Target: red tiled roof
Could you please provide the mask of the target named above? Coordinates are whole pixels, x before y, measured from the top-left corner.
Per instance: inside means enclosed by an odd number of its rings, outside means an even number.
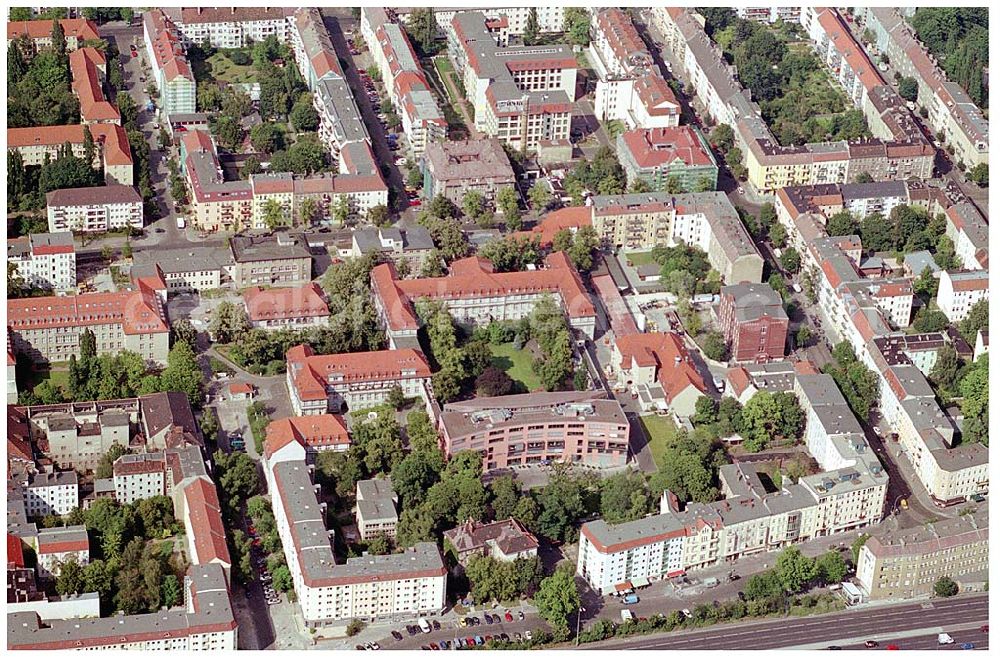
[[[739,397],[751,384],[750,375],[744,367],[733,367],[727,371],[726,378],[730,384],[734,393]]]
[[[14,39],[23,34],[27,34],[31,39],[45,39],[51,36],[53,20],[33,20],[31,21],[15,21],[7,23],[7,41]],[[96,24],[92,21],[80,18],[74,19],[60,19],[60,24],[67,38],[76,38],[80,40],[95,40],[100,39]]]
[[[7,561],[8,565],[12,564],[16,567],[21,568],[25,568],[21,539],[9,533],[7,535]]]
[[[412,312],[404,312],[405,302],[425,298],[444,300],[458,300],[471,298],[498,297],[544,292],[557,293],[561,296],[564,307],[571,318],[595,317],[596,311],[575,268],[571,264],[564,252],[549,254],[545,261],[546,267],[538,270],[495,274],[490,263],[480,257],[469,257],[453,262],[449,276],[385,282],[386,276],[380,272],[374,282],[376,295],[380,295],[391,329],[403,329],[411,326]],[[395,299],[396,295],[401,299],[398,305]]]
[[[56,296],[8,300],[8,325],[13,330],[43,328],[55,328],[113,323],[122,324],[125,334],[144,334],[170,332],[163,314],[163,310],[155,293],[148,287],[139,282],[138,290],[109,293],[97,293],[74,296]]]
[[[194,546],[198,556],[190,558],[193,563],[222,563],[228,566],[231,562],[226,541],[226,533],[221,514],[221,508],[216,488],[209,480],[197,478],[183,490],[191,526]]]
[[[515,232],[514,236],[531,238],[540,235],[540,246],[545,247],[550,246],[555,235],[559,230],[567,228],[578,228],[592,225],[592,207],[580,206],[562,208],[549,213],[529,231]]]
[[[674,127],[632,130],[624,133],[623,139],[633,159],[639,167],[646,169],[669,165],[679,160],[686,166],[709,166],[714,164],[712,158],[704,149],[694,129],[689,125]]]
[[[284,418],[270,422],[266,430],[266,439],[264,445],[264,456],[269,459],[276,451],[293,442],[297,442],[305,447],[317,449],[350,443],[350,437],[345,423],[341,415],[324,414]]]
[[[975,291],[986,290],[989,285],[989,277],[984,273],[980,276],[976,276],[957,278],[951,277],[952,287],[953,291]]]
[[[83,122],[120,121],[120,115],[117,109],[108,101],[104,97],[97,69],[106,65],[105,56],[99,51],[90,47],[74,50],[69,56],[70,66],[72,77],[72,89],[79,99],[81,115]]]
[[[229,384],[228,389],[231,394],[253,394],[254,388],[252,384],[243,382],[235,382]]]
[[[89,551],[89,539],[85,538],[77,540],[61,540],[46,542],[43,537],[38,537],[38,555]]]
[[[869,59],[850,33],[839,16],[830,9],[822,9],[817,19],[836,49],[858,77],[865,89],[871,91],[874,87],[885,84],[881,77],[871,63]]]
[[[56,146],[68,142],[72,144],[84,144],[84,125],[66,125],[64,126],[50,126],[19,128],[7,128],[8,148],[21,148],[39,145]],[[89,126],[94,142],[103,144],[104,161],[108,165],[132,165],[132,159],[126,133],[123,127],[112,124],[95,124]]]
[[[292,372],[294,385],[301,400],[320,400],[327,398],[326,387],[328,382],[337,386],[376,381],[399,380],[406,378],[428,378],[432,375],[424,354],[414,349],[402,349],[326,355],[315,355],[307,346],[299,345],[289,350],[285,357]]]
[[[664,391],[668,403],[691,385],[703,393],[707,392],[707,386],[694,366],[688,351],[679,335],[672,333],[643,333],[617,338],[616,345],[622,357],[622,369],[631,369],[633,362],[640,366],[657,366],[657,378]]]
[[[635,81],[635,89],[647,112],[652,116],[667,116],[680,114],[681,107],[673,91],[663,77],[655,71],[651,71]]]
[[[306,317],[322,317],[329,316],[329,309],[321,289],[317,283],[313,282],[301,287],[263,289],[257,286],[243,291],[244,302],[250,321],[262,321],[274,319],[290,319]]]

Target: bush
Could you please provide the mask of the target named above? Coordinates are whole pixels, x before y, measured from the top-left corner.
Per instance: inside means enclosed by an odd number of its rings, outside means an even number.
[[[233,62],[235,65],[242,66],[246,66],[252,64],[252,58],[249,54],[242,50],[228,50],[224,52],[226,58]]]
[[[365,625],[361,620],[357,619],[353,619],[348,625],[346,629],[346,634],[350,637],[356,636],[358,634],[364,629]]]
[[[943,576],[936,581],[934,585],[934,592],[935,596],[947,598],[957,595],[959,591],[959,587],[951,577]]]

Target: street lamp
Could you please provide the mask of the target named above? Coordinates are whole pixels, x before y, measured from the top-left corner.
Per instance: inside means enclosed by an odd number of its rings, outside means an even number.
[[[577,622],[576,631],[576,646],[579,646],[580,642],[579,641],[581,621],[582,619],[582,613],[586,612],[585,608],[581,606],[578,610]]]

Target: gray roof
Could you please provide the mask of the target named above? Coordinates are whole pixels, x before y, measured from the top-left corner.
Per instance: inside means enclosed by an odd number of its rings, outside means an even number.
[[[79,481],[77,473],[72,470],[67,471],[50,473],[34,473],[29,478],[27,488],[41,488],[59,486],[77,485]]]
[[[756,320],[766,315],[776,319],[788,319],[779,295],[769,284],[755,283],[744,283],[721,287],[720,294],[724,296],[733,296],[736,318],[741,321]]]
[[[845,183],[840,185],[841,194],[845,200],[893,197],[908,198],[906,182],[897,180],[863,183]]]
[[[928,554],[959,545],[988,542],[989,520],[988,502],[978,505],[970,515],[940,518],[935,522],[916,527],[898,528],[887,527],[882,529],[867,541],[866,546],[878,557],[893,557]]]
[[[33,249],[40,247],[74,247],[74,240],[72,232],[68,231],[63,232],[39,233],[30,235],[30,242]]]
[[[41,548],[43,544],[48,544],[70,542],[87,542],[89,545],[89,538],[86,527],[82,525],[75,526],[44,528],[38,532],[38,547]]]
[[[170,427],[176,425],[198,437],[200,432],[195,420],[191,406],[185,394],[178,392],[160,392],[139,397],[140,407],[143,421],[148,437],[153,436]]]
[[[357,230],[353,233],[353,239],[357,244],[360,251],[364,254],[375,252],[392,252],[394,248],[385,246],[381,243],[381,237],[396,244],[401,243],[403,252],[412,251],[430,250],[434,248],[433,240],[426,229],[418,225],[414,225],[403,230],[393,227],[383,228],[370,227]]]
[[[216,246],[212,247],[203,247],[195,245],[181,248],[168,248],[154,247],[134,252],[134,261],[137,266],[151,267],[158,264],[165,275],[170,274],[212,270],[220,270],[232,264],[232,256],[230,252]]]
[[[928,267],[932,273],[939,273],[942,269],[938,266],[930,252],[925,250],[909,253],[904,256],[904,263],[909,270],[916,275],[921,275]]]
[[[426,146],[424,158],[436,182],[487,182],[497,185],[514,185],[516,179],[509,160],[499,140],[495,138],[483,138],[460,141],[448,141],[434,142]]]
[[[357,481],[357,496],[359,500],[369,500],[386,499],[393,500],[398,497],[393,488],[391,480],[387,479],[369,479]]]
[[[8,613],[8,648],[23,648],[42,647],[52,649],[72,649],[81,646],[108,646],[127,641],[138,641],[144,639],[158,639],[168,636],[186,636],[196,628],[201,632],[231,630],[237,628],[223,568],[215,563],[190,566],[186,577],[190,579],[193,596],[189,601],[194,611],[181,607],[155,613],[124,616],[117,614],[111,617],[57,620],[47,620],[45,627],[41,627],[38,615],[35,611]]]
[[[318,82],[315,91],[316,96],[324,110],[333,123],[332,127],[336,143],[341,146],[346,143],[356,141],[365,141],[369,139],[369,135],[356,105],[350,88],[344,80],[327,78]]]
[[[307,259],[311,258],[308,248],[303,240],[298,236],[292,236],[287,234],[272,236],[234,236],[230,241],[230,246],[234,260],[239,263],[245,263],[257,261],[269,261],[285,259]]]
[[[362,581],[394,579],[396,575],[418,572],[444,575],[445,567],[440,553],[435,543],[419,543],[404,552],[381,556],[368,556],[348,559],[345,565],[336,565],[329,534],[323,522],[323,515],[309,476],[309,470],[303,461],[283,461],[272,466],[277,499],[274,506],[283,506],[287,514],[290,531],[304,577],[308,582],[341,580]]]
[[[133,186],[113,184],[104,186],[59,189],[46,194],[46,202],[48,206],[79,206],[103,204],[121,204],[125,203],[142,204],[142,198]]]
[[[575,420],[580,417],[588,421],[616,425],[627,425],[628,421],[621,406],[616,400],[603,398],[598,392],[554,392],[512,395],[468,400],[446,404],[439,419],[447,435],[454,438],[490,428],[498,428],[509,425],[523,425],[529,423],[542,423]]]

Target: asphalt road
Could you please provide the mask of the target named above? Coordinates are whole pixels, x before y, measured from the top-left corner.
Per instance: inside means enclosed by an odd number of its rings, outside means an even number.
[[[830,645],[861,644],[867,639],[891,640],[894,634],[919,631],[914,637],[924,638],[932,633],[949,632],[959,645],[966,641],[963,630],[988,623],[988,595],[977,595],[946,600],[926,601],[879,607],[861,607],[834,614],[792,619],[774,619],[756,623],[716,626],[686,633],[670,633],[625,639],[614,639],[587,645],[587,649],[739,649],[756,650],[790,648],[805,648],[822,649]]]

